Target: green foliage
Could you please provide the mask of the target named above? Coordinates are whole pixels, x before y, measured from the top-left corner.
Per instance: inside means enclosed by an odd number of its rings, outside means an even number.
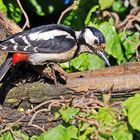
[[[14,0],[4,0],[4,3],[7,8],[7,11],[8,17],[16,22],[17,22],[21,21],[22,17],[22,13],[16,1]]]
[[[61,125],[59,125],[56,127],[51,129],[46,132],[41,134],[37,139],[38,140],[69,140],[74,139],[76,140],[77,138],[77,134],[78,130],[77,128],[73,126],[65,127]]]
[[[104,67],[105,65],[104,61],[97,56],[92,54],[81,54],[80,56],[70,61],[70,65],[71,71],[75,71],[77,70],[84,71],[90,69],[94,69]]]
[[[12,132],[8,131],[1,136],[0,139],[1,140],[29,140],[29,136],[21,131],[22,130],[17,130],[19,131],[10,131]]]
[[[99,0],[99,5],[100,3],[101,10],[103,10],[112,6],[114,2],[114,0]]]
[[[70,26],[74,28],[75,29],[84,28],[84,26],[92,26],[97,28],[102,31],[104,35],[105,35],[107,48],[106,49],[107,54],[112,58],[112,57],[116,60],[117,64],[119,64],[123,63],[127,61],[131,61],[135,59],[135,53],[137,44],[140,40],[140,33],[136,33],[133,31],[128,31],[125,33],[130,35],[129,36],[124,34],[124,32],[120,32],[119,34],[115,28],[113,18],[105,19],[101,18],[101,16],[97,15],[96,12],[103,9],[110,8],[114,11],[121,13],[126,11],[127,8],[125,7],[123,2],[119,0],[108,0],[110,1],[99,0],[98,2],[96,1],[90,1],[90,6],[90,10],[87,10],[89,6],[85,1],[80,2],[78,8],[74,11],[69,12],[63,19],[62,23]],[[94,69],[103,67],[102,62],[103,61],[98,61],[95,59],[88,59],[87,61],[87,55],[83,55],[78,58],[74,60],[71,61],[69,65],[69,71],[73,71],[77,70],[84,71],[82,70]],[[99,65],[95,65],[96,61]],[[116,63],[114,62],[111,64],[115,65]],[[93,64],[91,67],[91,62],[93,62]],[[84,9],[84,13],[83,14],[83,9]],[[130,43],[130,42],[134,42],[135,43]],[[83,23],[82,21],[84,21],[84,25]],[[84,7],[83,6],[82,4],[84,4]]]
[[[3,134],[0,138],[0,140],[14,140],[11,133],[8,131],[7,132]]]
[[[65,109],[61,108],[59,111],[62,118],[65,122],[68,122],[73,119],[75,115],[79,112],[79,109],[77,108],[71,108],[69,107]]]
[[[59,0],[59,4],[58,6],[58,1],[56,0],[51,1],[49,0],[50,1],[45,0],[39,1],[41,0],[28,0],[25,2],[21,2],[21,4],[25,10],[24,5],[28,10],[29,8],[32,13],[36,13],[39,16],[46,16],[48,14],[54,14],[56,12],[61,11],[59,10],[63,9],[63,5],[64,6],[63,0]],[[8,18],[12,19],[13,20],[18,23],[19,22],[24,22],[21,20],[25,20],[24,18],[22,19],[22,13],[19,7],[19,6],[15,0],[3,0],[5,1],[0,0],[0,10],[4,12],[7,12],[8,16]]]
[[[86,21],[87,15],[89,13],[89,9],[90,11],[92,7],[93,9],[93,5],[98,3],[96,2],[98,1],[92,0],[91,0],[87,2],[87,0],[81,0],[77,8],[78,9],[73,10],[64,16],[64,17],[61,23],[65,24],[66,25],[70,26],[76,30],[82,30],[80,29],[84,28],[85,25],[84,24],[85,19]]]
[[[44,16],[45,14],[43,10],[41,5],[36,1],[38,0],[31,0],[29,1],[35,9],[37,14],[40,16]]]
[[[7,9],[3,2],[3,0],[0,0],[0,11],[5,12],[3,13],[7,12]]]
[[[114,2],[112,6],[112,10],[115,12],[122,13],[126,11],[127,9],[124,5],[124,4],[122,0],[118,0],[114,1]]]
[[[53,14],[57,12],[63,8],[64,4],[63,5],[63,0],[59,0],[59,5],[57,0],[50,1],[50,0],[49,1],[45,0],[40,0],[42,1],[38,0],[28,0],[27,2],[27,6],[34,12],[39,16],[46,16],[48,14]]]
[[[135,134],[137,133],[137,139],[140,139],[140,127],[139,123],[140,117],[140,108],[139,110],[140,102],[140,94],[136,94],[134,97],[130,97],[123,103],[122,108],[118,108],[117,106],[111,107],[109,102],[106,102],[106,96],[103,96],[103,101],[101,102],[103,106],[98,108],[99,109],[93,109],[88,112],[83,112],[78,108],[67,106],[57,110],[54,113],[60,114],[57,116],[63,120],[62,124],[50,129],[47,131],[43,133],[38,136],[37,135],[29,136],[21,131],[22,130],[16,130],[11,128],[11,131],[8,131],[4,133],[0,136],[0,140],[16,140],[20,139],[29,140],[57,140],[88,140],[92,139],[107,140],[107,139],[114,140],[133,140],[136,138]],[[79,116],[82,119],[78,119]]]
[[[122,43],[122,47],[123,47],[125,51],[124,54],[127,60],[129,60],[133,57],[135,53],[137,48],[134,46],[137,46],[138,42],[139,44],[140,38],[140,33],[138,32],[126,31],[128,32],[121,32],[119,35],[120,38]]]
[[[126,101],[125,101],[123,105],[124,105],[125,109],[126,110],[124,110],[126,114],[128,117],[128,121],[130,125],[131,125],[133,129],[140,131],[140,126],[139,122],[140,118],[140,106],[139,108],[140,104],[140,94],[136,94],[135,96],[130,98]]]
[[[122,124],[120,123],[119,125],[119,122],[117,126],[116,124],[116,127],[112,130],[112,134],[113,140],[132,140],[133,139],[133,135],[132,134],[129,130],[127,125],[126,124]]]
[[[106,38],[106,46],[107,44],[106,52],[110,55],[117,59],[118,64],[120,64],[123,60],[124,58],[122,49],[120,40],[115,28],[111,20],[109,22],[105,21],[100,24],[94,24],[92,25],[99,29],[103,32]]]

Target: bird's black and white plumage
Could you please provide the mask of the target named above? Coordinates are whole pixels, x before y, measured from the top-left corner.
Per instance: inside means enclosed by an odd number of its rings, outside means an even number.
[[[71,28],[63,25],[57,24],[53,24],[51,25],[45,25],[30,29],[16,34],[4,40],[0,43],[0,50],[2,51],[6,51],[11,53],[18,54],[17,53],[23,54],[27,56],[22,61],[26,60],[27,61],[34,65],[44,65],[48,62],[57,62],[59,63],[68,61],[79,55],[80,53],[85,52],[95,53],[99,55],[102,59],[104,59],[108,66],[109,65],[110,65],[108,60],[107,59],[103,50],[105,45],[105,40],[104,36],[98,29],[91,27],[86,27],[84,30],[76,32]],[[18,58],[21,62],[20,58],[16,55],[16,58],[13,57],[13,58],[14,64],[18,62]],[[16,59],[17,60],[15,62],[14,59]],[[1,70],[0,72],[0,77],[1,75]]]
[[[32,52],[39,53],[59,53],[64,52],[71,49],[75,44],[76,46],[76,38],[74,30],[72,30],[72,28],[62,25],[54,24],[50,25],[45,25],[30,29],[16,34],[10,37],[3,41],[0,45],[2,46],[0,49],[4,51],[15,52],[21,52],[34,53]]]

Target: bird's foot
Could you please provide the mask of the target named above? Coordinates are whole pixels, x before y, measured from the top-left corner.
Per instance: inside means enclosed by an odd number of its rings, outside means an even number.
[[[67,73],[60,67],[61,66],[55,63],[52,63],[52,62],[48,64],[47,67],[49,69],[50,69],[48,73],[49,77],[54,81],[55,85],[58,85],[58,81],[64,83],[62,84],[66,84],[67,78]],[[45,72],[45,71],[46,70],[42,71]]]
[[[44,77],[53,81],[55,85],[58,85],[59,82],[63,84],[66,84],[67,76],[67,74],[58,64],[51,62],[49,63],[44,67],[44,66],[40,68],[36,67],[37,72],[39,73]]]

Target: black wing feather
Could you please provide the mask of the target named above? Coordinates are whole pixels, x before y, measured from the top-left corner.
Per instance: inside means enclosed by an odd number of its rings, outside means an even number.
[[[6,59],[0,67],[0,81],[1,81],[11,67],[12,63],[12,59],[11,54],[9,54]]]
[[[45,25],[30,29],[31,30],[24,31],[16,34],[8,38],[1,43],[0,42],[0,46],[8,47],[5,49],[1,49],[4,47],[0,47],[0,50],[4,51],[13,52],[31,53],[32,53],[35,51],[37,53],[61,53],[67,51],[71,49],[75,46],[77,42],[76,43],[76,38],[75,33],[72,28],[63,25],[54,24],[50,25]],[[36,40],[32,40],[29,38],[29,34],[38,32],[39,34],[50,31],[53,30],[57,30],[64,31],[72,36],[70,38],[65,35],[56,36],[52,39],[47,40],[43,40],[36,38]],[[23,37],[25,37],[30,44],[28,47],[27,43],[21,38]],[[14,43],[13,43],[9,40],[13,39],[16,42]],[[18,45],[17,50],[15,48],[14,50],[14,46]],[[23,48],[27,47],[26,48],[26,49]]]

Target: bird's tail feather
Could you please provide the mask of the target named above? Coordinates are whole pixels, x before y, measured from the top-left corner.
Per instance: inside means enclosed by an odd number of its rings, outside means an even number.
[[[0,67],[0,81],[1,81],[10,68],[12,64],[12,57],[8,57]]]

